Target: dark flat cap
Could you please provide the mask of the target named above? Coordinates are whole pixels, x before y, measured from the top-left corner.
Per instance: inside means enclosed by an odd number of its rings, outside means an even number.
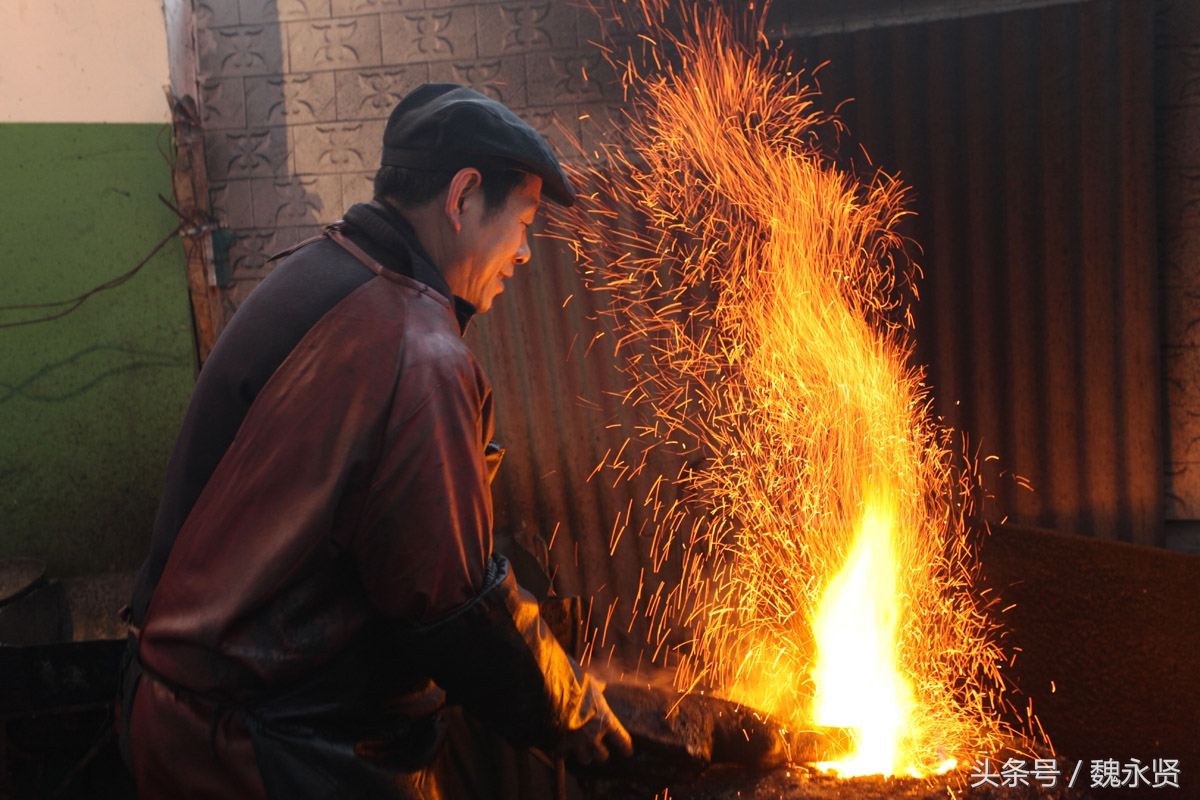
[[[454,83],[424,84],[405,96],[391,113],[384,133],[382,165],[419,169],[455,171],[467,167],[482,169],[515,169],[538,175],[543,181],[542,194],[563,206],[574,205],[575,192],[555,156],[541,135],[504,105],[472,89]]]

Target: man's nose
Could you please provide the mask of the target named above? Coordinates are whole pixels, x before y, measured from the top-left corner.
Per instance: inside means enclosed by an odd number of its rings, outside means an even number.
[[[518,265],[522,265],[528,262],[531,257],[531,250],[528,241],[527,235],[523,233],[521,243],[521,245],[516,254],[515,263]]]

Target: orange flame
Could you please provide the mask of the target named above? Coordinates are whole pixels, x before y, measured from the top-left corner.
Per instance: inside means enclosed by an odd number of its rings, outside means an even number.
[[[974,561],[963,522],[970,499],[970,471],[954,467],[949,434],[932,421],[922,371],[909,366],[913,324],[901,297],[903,242],[896,230],[903,211],[904,186],[880,173],[863,180],[837,166],[821,137],[842,132],[836,119],[817,110],[803,71],[760,50],[751,20],[740,22],[712,8],[680,10],[681,28],[670,21],[668,0],[646,0],[623,22],[649,54],[620,64],[633,109],[598,166],[577,169],[576,179],[592,189],[562,226],[599,290],[606,293],[634,387],[627,398],[648,410],[641,445],[689,457],[678,474],[688,493],[673,504],[663,499],[659,480],[647,500],[657,524],[657,564],[675,547],[683,580],[655,610],[659,648],[678,627],[692,630],[675,675],[681,689],[704,685],[774,715],[796,730],[818,725],[852,729],[858,751],[830,767],[842,774],[930,774],[996,747],[999,650],[990,637],[991,622],[971,591]],[[639,74],[639,62],[658,65],[650,75]]]

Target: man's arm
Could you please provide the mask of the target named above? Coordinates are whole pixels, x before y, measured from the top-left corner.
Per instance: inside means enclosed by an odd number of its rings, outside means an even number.
[[[426,352],[411,353],[396,394],[387,441],[375,469],[376,478],[352,547],[371,604],[393,618],[411,656],[452,698],[520,744],[573,751],[579,761],[604,760],[609,745],[628,752],[630,739],[608,708],[597,685],[571,661],[541,619],[534,599],[518,587],[503,558],[491,558],[491,502],[483,450],[491,434],[490,388],[473,359],[451,352],[438,353],[437,339],[415,343]]]
[[[627,756],[631,751],[630,738],[605,702],[600,686],[569,658],[541,618],[535,599],[519,587],[503,556],[493,557],[483,591],[471,604],[433,625],[414,630],[406,637],[423,668],[443,687],[451,698],[519,744],[536,746],[548,752],[570,754],[583,764],[607,759],[610,747]]]

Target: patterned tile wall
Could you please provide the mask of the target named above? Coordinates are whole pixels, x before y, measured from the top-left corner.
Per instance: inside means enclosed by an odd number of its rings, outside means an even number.
[[[422,82],[445,81],[467,84],[515,109],[567,155],[579,152],[570,140],[586,142],[593,131],[620,106],[614,75],[590,40],[598,38],[598,23],[571,0],[507,0],[471,3],[460,0],[192,0],[196,32],[198,87],[213,211],[238,234],[231,255],[234,284],[225,290],[226,318],[266,273],[265,258],[339,218],[347,206],[370,198],[386,117],[402,96]]]
[[[1200,3],[1195,0],[1159,0],[1156,29],[1157,141],[1158,206],[1160,262],[1163,266],[1165,329],[1164,366],[1167,383],[1167,520],[1200,520]]]

